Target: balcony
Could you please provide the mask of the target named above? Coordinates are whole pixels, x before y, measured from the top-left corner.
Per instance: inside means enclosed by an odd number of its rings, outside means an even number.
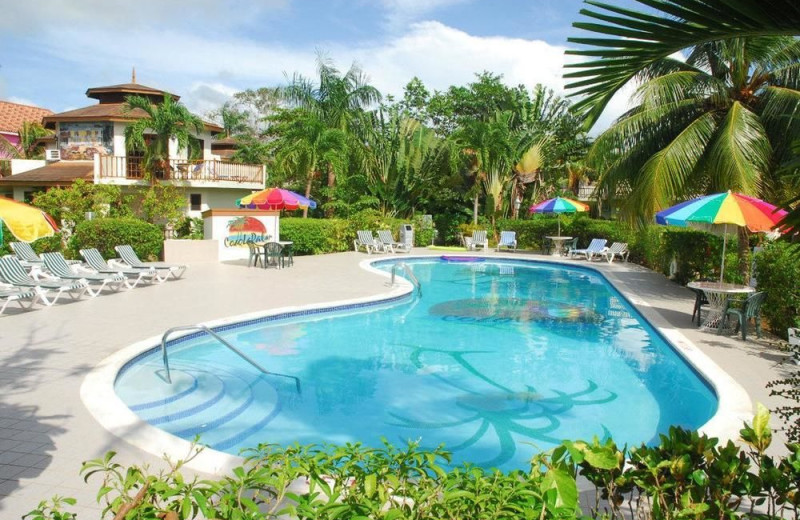
[[[153,173],[154,177],[160,181],[173,181],[178,185],[201,186],[237,187],[249,189],[259,189],[264,186],[265,174],[263,167],[258,165],[249,165],[217,160],[207,160],[191,161],[176,159],[171,159]],[[102,183],[125,184],[137,184],[146,180],[143,165],[143,158],[134,156],[95,156],[100,164],[96,163],[95,173],[97,180]]]

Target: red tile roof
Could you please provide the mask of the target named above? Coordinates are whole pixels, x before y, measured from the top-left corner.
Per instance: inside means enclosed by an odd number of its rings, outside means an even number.
[[[24,122],[34,122],[41,123],[43,117],[54,113],[47,109],[4,101],[0,101],[0,132],[17,133]]]

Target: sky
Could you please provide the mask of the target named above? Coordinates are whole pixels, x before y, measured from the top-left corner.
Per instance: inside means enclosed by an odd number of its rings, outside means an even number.
[[[581,18],[582,0],[136,0],[49,0],[5,1],[0,19],[0,100],[40,106],[58,112],[95,104],[85,94],[87,88],[130,82],[134,66],[138,83],[176,93],[192,112],[202,116],[219,107],[235,93],[250,88],[284,85],[295,72],[314,79],[318,52],[326,55],[344,72],[355,62],[382,93],[401,97],[405,85],[416,75],[430,91],[442,91],[453,85],[465,85],[475,80],[475,74],[484,71],[502,75],[505,84],[532,87],[539,82],[564,95],[563,65],[567,60],[568,37],[583,35],[571,25]],[[627,87],[613,100],[592,133],[601,130],[626,109],[631,89]],[[635,0],[612,0],[615,5],[635,7]]]

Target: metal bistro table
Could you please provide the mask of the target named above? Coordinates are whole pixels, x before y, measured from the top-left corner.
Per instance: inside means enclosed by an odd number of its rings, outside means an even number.
[[[722,321],[724,318],[723,312],[728,299],[731,295],[742,294],[748,294],[754,292],[754,288],[744,285],[715,282],[698,282],[687,283],[687,288],[702,290],[705,294],[709,303],[709,310],[707,315],[701,326],[701,330],[718,332]]]
[[[568,236],[545,236],[545,238],[551,240],[553,243],[553,249],[550,256],[561,256],[565,242],[573,240],[574,237]]]

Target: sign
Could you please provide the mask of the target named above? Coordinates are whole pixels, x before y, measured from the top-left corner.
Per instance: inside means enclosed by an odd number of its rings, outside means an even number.
[[[224,239],[224,243],[225,247],[241,247],[251,243],[262,243],[269,240],[270,236],[267,232],[266,226],[259,219],[252,217],[246,216],[244,217],[239,217],[229,220],[227,226],[227,235]]]

